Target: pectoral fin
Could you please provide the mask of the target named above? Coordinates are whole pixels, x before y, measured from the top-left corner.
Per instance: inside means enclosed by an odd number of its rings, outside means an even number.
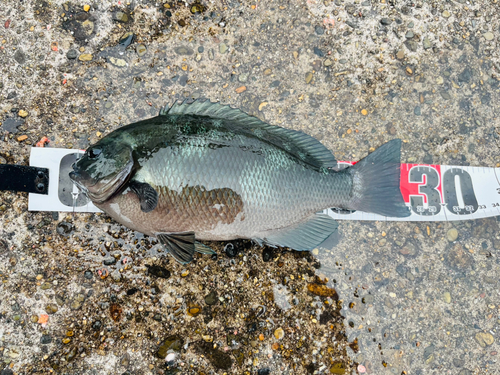
[[[315,214],[302,223],[266,233],[265,237],[260,239],[268,244],[277,246],[286,247],[300,251],[306,251],[314,249],[333,234],[338,229],[338,223],[328,215],[322,214]]]
[[[154,188],[150,185],[148,183],[144,183],[136,181],[132,181],[129,185],[130,189],[137,195],[140,201],[141,210],[147,213],[152,211],[156,208],[158,201],[158,194]]]
[[[192,261],[195,250],[195,236],[194,232],[184,232],[182,233],[156,233],[156,236],[159,240],[166,248],[170,253],[178,262],[182,264],[186,264]]]

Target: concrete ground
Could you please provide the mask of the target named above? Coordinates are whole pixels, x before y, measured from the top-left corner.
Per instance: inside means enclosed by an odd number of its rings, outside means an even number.
[[[1,374],[327,374],[500,374],[498,359],[500,332],[500,226],[495,218],[474,221],[427,223],[341,222],[338,246],[306,253],[264,249],[243,241],[231,244],[240,252],[235,256],[221,244],[214,244],[218,257],[201,256],[185,267],[164,254],[154,240],[130,231],[102,215],[28,212],[25,193],[0,192],[0,356]],[[358,0],[162,2],[3,0],[0,8],[0,163],[28,164],[30,148],[46,136],[50,141],[46,147],[85,148],[116,127],[157,115],[161,107],[183,98],[207,98],[237,107],[272,124],[303,131],[318,139],[341,160],[358,160],[388,140],[401,137],[403,162],[498,167],[500,61],[499,57],[500,7],[498,1],[436,1]]]

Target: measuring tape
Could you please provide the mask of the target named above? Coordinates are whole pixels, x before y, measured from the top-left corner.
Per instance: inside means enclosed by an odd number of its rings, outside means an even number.
[[[358,211],[338,210],[333,208],[324,211],[334,219],[341,220],[395,221],[447,221],[476,219],[500,215],[500,168],[473,167],[467,166],[452,166],[421,164],[401,164],[401,172],[400,187],[403,198],[406,204],[411,210],[411,215],[403,218],[396,218]],[[355,164],[353,162],[339,162],[339,170]]]
[[[324,211],[333,218],[339,220],[400,221],[446,221],[476,219],[500,215],[500,168],[471,167],[416,164],[401,164],[401,175],[400,186],[403,197],[407,205],[411,210],[411,215],[403,218],[396,218],[358,211],[350,211],[331,208]],[[80,150],[49,148],[31,148],[30,165],[49,169],[51,183],[48,189],[48,195],[30,194],[28,208],[31,211],[90,212],[100,212],[84,194],[80,194],[68,176],[72,165],[85,152]],[[338,170],[355,164],[355,162],[338,162]]]

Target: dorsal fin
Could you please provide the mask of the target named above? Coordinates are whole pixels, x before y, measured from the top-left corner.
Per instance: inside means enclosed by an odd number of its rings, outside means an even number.
[[[165,107],[161,109],[160,116],[173,115],[182,115],[203,116],[225,120],[225,126],[230,127],[233,132],[252,135],[262,140],[270,143],[282,149],[295,156],[306,163],[318,168],[328,168],[335,167],[337,163],[331,151],[314,138],[302,132],[288,129],[268,124],[253,116],[247,114],[238,109],[218,103],[213,103],[208,100],[197,100],[190,103],[187,100],[181,103],[176,102],[170,107]]]

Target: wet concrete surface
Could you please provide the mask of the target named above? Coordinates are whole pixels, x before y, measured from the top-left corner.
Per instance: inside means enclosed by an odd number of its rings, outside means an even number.
[[[202,255],[184,267],[165,254],[155,240],[127,230],[103,215],[28,212],[25,193],[0,192],[0,347],[2,374],[185,374],[311,374],[496,374],[498,370],[500,316],[499,261],[500,238],[497,218],[449,223],[341,222],[338,246],[306,253],[261,248],[248,242],[235,242],[238,251],[228,251],[224,243],[211,244],[218,252],[216,259]],[[3,0],[0,15],[0,162],[27,164],[30,150],[45,135],[50,141],[47,147],[85,148],[116,127],[157,115],[162,106],[187,98],[206,98],[239,108],[270,123],[305,132],[317,138],[341,160],[358,160],[391,138],[403,139],[403,162],[498,167],[499,37],[499,2],[470,1],[274,1],[175,3],[94,1],[89,3]]]

